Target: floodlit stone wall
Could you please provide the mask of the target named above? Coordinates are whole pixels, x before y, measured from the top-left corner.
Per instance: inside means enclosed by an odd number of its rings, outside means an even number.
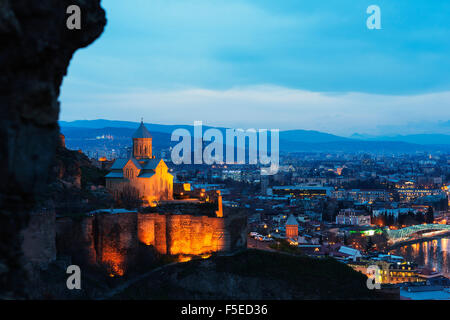
[[[159,254],[180,255],[199,255],[215,252],[224,252],[246,247],[246,216],[233,216],[221,218],[202,216],[175,214],[141,213],[133,212],[111,213],[106,211],[80,219],[62,218],[57,218],[56,227],[56,246],[58,255],[67,255],[72,257],[72,262],[85,266],[99,266],[105,268],[110,276],[121,276],[131,269],[139,264],[139,249],[140,243],[147,246],[153,246]]]
[[[231,244],[229,240],[229,232],[226,228],[226,219],[203,216],[181,215],[168,214],[164,215],[154,213],[152,214],[139,214],[139,232],[138,236],[140,241],[147,245],[153,245],[159,253],[174,255],[182,254],[189,255],[187,254],[197,255],[210,252],[226,251],[231,250]]]

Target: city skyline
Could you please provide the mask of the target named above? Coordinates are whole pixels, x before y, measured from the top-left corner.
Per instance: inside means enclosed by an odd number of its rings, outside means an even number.
[[[357,1],[255,0],[134,0],[130,1],[96,0],[4,0],[0,6],[0,32],[2,36],[0,110],[0,159],[3,180],[0,189],[0,301],[143,301],[151,317],[161,310],[167,318],[281,317],[305,313],[308,301],[370,301],[375,313],[384,314],[387,300],[450,300],[450,24],[450,3],[434,0]],[[333,317],[341,310],[329,307]],[[13,313],[21,310],[13,303]]]

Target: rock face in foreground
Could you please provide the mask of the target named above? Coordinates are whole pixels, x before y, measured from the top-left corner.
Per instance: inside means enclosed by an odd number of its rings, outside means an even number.
[[[89,212],[99,208],[109,208],[113,203],[113,198],[104,186],[105,184],[104,177],[107,172],[96,167],[92,164],[88,157],[81,152],[67,149],[62,146],[57,146],[54,164],[51,175],[56,179],[49,184],[47,189],[46,200],[51,200],[54,204],[55,210],[58,215],[64,215]]]
[[[49,171],[52,164],[59,137],[59,128],[57,123],[60,107],[58,100],[62,81],[74,52],[78,49],[87,46],[100,36],[106,23],[105,12],[100,6],[100,0],[1,0],[0,5],[0,115],[0,174],[2,181],[0,185],[0,297],[27,295],[22,289],[26,281],[23,277],[21,265],[21,230],[25,228],[28,220],[28,214],[32,209],[39,193],[44,191],[50,177]],[[67,7],[71,5],[78,5],[82,12],[82,29],[74,32],[66,28]]]

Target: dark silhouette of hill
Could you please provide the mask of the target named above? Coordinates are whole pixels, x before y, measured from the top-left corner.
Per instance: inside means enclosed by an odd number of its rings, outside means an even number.
[[[259,300],[263,299],[278,300],[325,299],[363,299],[368,300],[381,298],[388,299],[393,297],[381,296],[379,292],[370,291],[366,285],[367,277],[355,271],[346,265],[331,258],[325,259],[316,259],[304,256],[296,256],[272,252],[253,250],[246,250],[240,253],[230,256],[216,256],[206,260],[195,260],[185,263],[169,266],[153,274],[147,279],[140,281],[113,297],[113,299],[207,299]]]

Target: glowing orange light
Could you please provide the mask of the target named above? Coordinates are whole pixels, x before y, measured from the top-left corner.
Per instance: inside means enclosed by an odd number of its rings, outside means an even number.
[[[186,262],[193,260],[192,259],[192,257],[188,256],[179,256],[178,258],[178,262],[183,262],[181,263]]]
[[[120,253],[116,252],[110,248],[109,249],[111,250],[105,250],[104,254],[103,255],[102,261],[106,266],[110,275],[110,277],[119,276],[123,276],[125,272],[124,267],[124,258]]]

